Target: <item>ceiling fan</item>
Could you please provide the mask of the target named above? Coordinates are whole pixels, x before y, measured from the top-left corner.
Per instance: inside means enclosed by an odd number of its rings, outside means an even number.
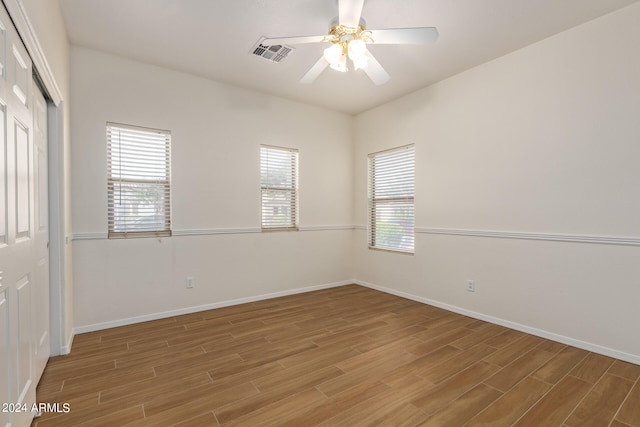
[[[434,27],[426,27],[370,30],[366,29],[366,24],[361,15],[365,0],[338,0],[339,16],[330,23],[328,34],[323,35],[270,38],[266,38],[261,42],[265,45],[298,44],[331,42],[330,46],[324,50],[324,54],[301,79],[301,83],[311,83],[328,67],[341,72],[346,72],[348,68],[348,60],[352,63],[355,70],[362,69],[376,85],[384,84],[390,79],[389,75],[367,48],[366,44],[421,44],[433,42],[438,38],[438,30]]]

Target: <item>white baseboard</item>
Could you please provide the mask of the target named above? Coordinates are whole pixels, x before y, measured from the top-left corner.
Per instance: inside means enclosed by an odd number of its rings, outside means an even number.
[[[134,317],[76,327],[73,330],[73,334],[78,334],[133,324],[191,313],[242,304],[296,294],[337,287],[356,283],[352,280],[343,281],[288,290],[254,296],[189,307]],[[70,342],[68,352],[62,354],[67,354],[71,348]],[[61,350],[64,351],[66,347]]]
[[[76,327],[67,345],[61,349],[61,354],[67,354],[71,351],[71,347],[74,335],[89,332],[133,324],[175,316],[269,299],[352,284],[356,284],[390,294],[437,307],[473,318],[496,324],[533,335],[625,361],[636,364],[640,364],[640,355],[631,354],[592,343],[576,339],[492,316],[426,298],[359,280],[349,280],[283,291],[190,307],[163,312],[106,322]]]
[[[56,349],[52,344],[52,347],[50,357],[66,355],[70,353],[74,337],[74,335],[73,331],[72,331],[69,338],[68,339],[66,345],[61,346]]]
[[[61,355],[66,355],[70,353],[71,352],[72,344],[74,339],[75,333],[75,331],[72,331],[68,340],[67,344],[60,349]]]
[[[516,330],[586,350],[632,363],[640,365],[640,355],[631,354],[592,343],[579,340],[532,327],[503,319],[469,310],[437,301],[384,287],[358,280],[353,280],[353,283],[383,292],[426,304],[434,306],[453,312],[477,319],[507,327]]]

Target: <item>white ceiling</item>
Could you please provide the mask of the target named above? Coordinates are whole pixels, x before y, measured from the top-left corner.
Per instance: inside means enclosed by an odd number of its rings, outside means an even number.
[[[365,0],[363,15],[369,29],[430,26],[437,26],[440,36],[436,43],[429,45],[370,45],[370,50],[392,77],[385,85],[375,86],[362,71],[341,73],[328,69],[312,84],[302,85],[298,81],[322,54],[325,44],[298,45],[292,54],[281,63],[273,63],[250,54],[251,49],[261,36],[272,37],[325,34],[331,19],[338,15],[338,0],[60,0],[71,43],[96,49],[243,87],[352,114],[356,114],[475,66],[640,0]]]

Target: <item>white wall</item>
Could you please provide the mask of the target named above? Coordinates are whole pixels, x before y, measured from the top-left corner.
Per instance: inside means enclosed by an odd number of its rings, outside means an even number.
[[[74,243],[75,324],[78,332],[207,305],[223,304],[240,299],[290,292],[297,289],[341,283],[352,278],[352,231],[347,227],[352,221],[352,117],[226,85],[185,74],[78,47],[72,47],[72,175]],[[106,155],[105,126],[107,121],[165,129],[172,132],[172,238],[107,240]],[[259,144],[267,144],[298,148],[300,167],[300,224],[303,231],[259,233],[260,221]],[[195,288],[187,290],[184,281],[187,276],[194,276]]]
[[[70,349],[70,344],[73,337],[73,303],[72,258],[71,245],[67,244],[67,238],[72,232],[71,213],[70,168],[70,110],[69,106],[70,90],[70,47],[58,0],[45,1],[37,0],[18,0],[25,11],[48,68],[61,97],[61,101],[57,108],[50,108],[49,126],[50,136],[49,140],[50,175],[55,175],[55,179],[50,178],[50,205],[54,211],[50,218],[58,224],[50,226],[51,244],[51,299],[56,300],[52,304],[51,320],[52,354],[67,353]],[[43,75],[45,70],[38,70]],[[50,138],[54,133],[57,138]]]
[[[160,314],[290,292],[296,289],[343,282],[353,278],[363,283],[639,363],[640,238],[637,160],[639,156],[640,62],[636,47],[640,44],[640,4],[636,4],[488,63],[353,118],[78,47],[72,49],[72,122],[75,325],[81,331],[150,318]],[[164,239],[106,240],[106,155],[104,127],[106,120],[169,129],[173,136],[173,237]],[[409,143],[416,144],[416,254],[411,256],[366,250],[366,154]],[[301,178],[301,225],[308,230],[295,233],[252,233],[259,227],[258,146],[263,143],[300,148]],[[267,269],[280,253],[292,261]],[[184,277],[193,275],[197,288],[185,290]],[[465,292],[467,279],[476,280],[476,293]],[[354,222],[363,226],[354,232],[341,226]],[[219,200],[233,200],[234,208],[224,207]],[[214,234],[231,228],[232,234]]]
[[[416,146],[416,256],[399,255],[367,250],[365,230],[355,231],[356,279],[403,294],[473,312],[491,319],[588,347],[640,363],[640,312],[637,307],[640,296],[640,210],[638,160],[640,156],[640,54],[640,4],[636,4],[470,70],[361,115],[355,119],[354,180],[355,224],[366,224],[366,154],[413,142]],[[476,280],[476,293],[465,291],[467,279]],[[595,243],[606,237],[609,244]]]

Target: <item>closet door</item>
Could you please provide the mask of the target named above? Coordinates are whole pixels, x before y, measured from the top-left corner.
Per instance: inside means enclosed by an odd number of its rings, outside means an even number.
[[[14,28],[5,9],[0,6],[0,347],[0,401],[3,405],[0,412],[0,425],[28,426],[33,416],[31,411],[35,401],[35,389],[42,362],[36,364],[38,351],[47,352],[48,343],[41,346],[39,333],[43,333],[43,319],[39,318],[37,311],[43,306],[39,300],[43,292],[47,293],[46,324],[45,328],[48,332],[48,290],[42,290],[49,285],[43,280],[48,280],[48,267],[43,259],[43,250],[38,245],[47,227],[42,228],[41,217],[46,223],[48,215],[37,211],[40,207],[35,194],[47,185],[45,170],[44,182],[37,175],[46,163],[46,152],[40,146],[34,147],[33,88],[31,61]]]

